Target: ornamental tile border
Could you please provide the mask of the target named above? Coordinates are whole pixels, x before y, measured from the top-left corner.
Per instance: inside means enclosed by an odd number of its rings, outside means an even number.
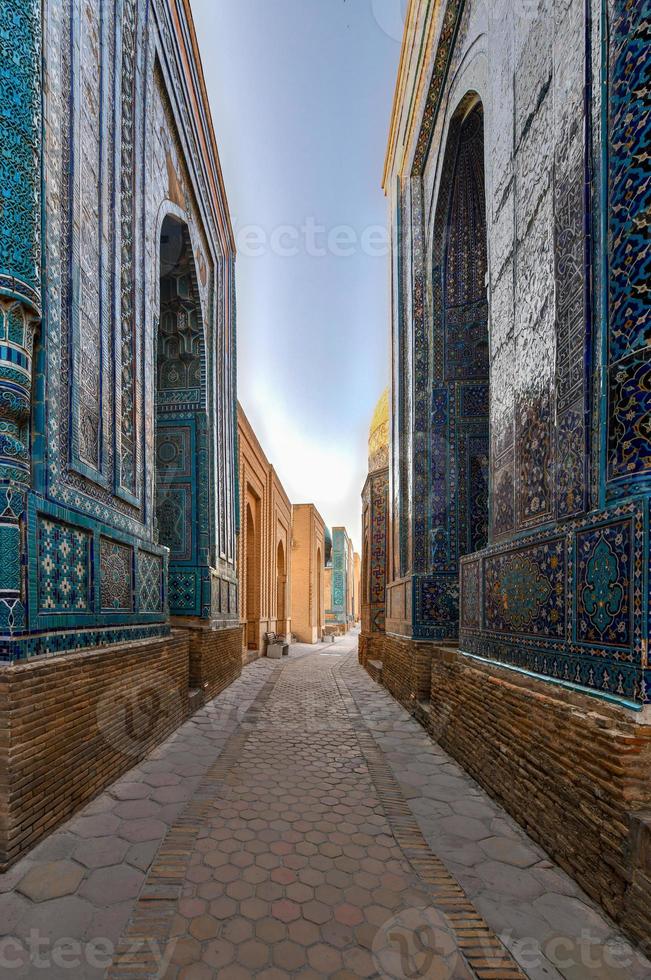
[[[495,660],[557,680],[644,705],[651,701],[651,676],[647,656],[649,604],[648,589],[649,559],[649,510],[647,500],[631,500],[508,543],[496,545],[461,560],[462,610],[465,617],[460,626],[460,648],[465,652]],[[516,554],[531,561],[529,592],[518,579],[518,597],[500,577],[489,579],[486,571],[500,558],[512,562]],[[557,568],[546,573],[534,559],[536,552],[556,542]],[[486,622],[498,599],[509,612],[510,621],[495,615],[493,627]],[[519,597],[530,609],[510,609]],[[467,573],[474,566],[481,568],[478,576]],[[544,623],[540,618],[545,603],[548,609]],[[467,594],[469,587],[480,590],[477,596]],[[534,582],[539,582],[541,591],[534,595]]]

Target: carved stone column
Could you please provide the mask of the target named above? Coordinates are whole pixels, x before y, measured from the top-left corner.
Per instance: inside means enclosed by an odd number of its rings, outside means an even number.
[[[0,4],[0,218],[0,640],[25,628],[24,584],[22,580],[21,527],[31,475],[30,426],[34,333],[40,321],[41,253],[41,7],[40,0],[3,0]]]

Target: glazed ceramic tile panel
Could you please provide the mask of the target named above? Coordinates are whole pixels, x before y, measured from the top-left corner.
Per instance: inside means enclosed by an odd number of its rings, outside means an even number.
[[[168,594],[178,601],[173,610],[229,623],[237,619],[234,494],[235,327],[233,265],[225,201],[215,201],[189,106],[191,75],[183,75],[179,48],[188,38],[176,34],[168,1],[121,0],[108,4],[82,0],[8,1],[0,9],[0,69],[3,97],[12,108],[0,116],[0,192],[5,203],[0,231],[0,538],[4,563],[0,582],[0,658],[7,660],[159,634],[168,630]],[[184,489],[182,478],[171,480],[170,498],[177,494],[179,519],[166,525],[175,546],[171,559],[157,520],[157,483],[171,460],[158,462],[155,436],[161,233],[165,214],[184,226],[193,264],[193,299],[201,336],[199,399],[166,406],[165,427],[192,441],[192,469]]]
[[[409,568],[392,563],[396,589],[410,574],[413,612],[403,629],[415,639],[442,639],[458,635],[465,651],[631,702],[647,702],[650,432],[650,360],[647,240],[649,182],[645,151],[648,142],[651,3],[608,3],[607,23],[598,0],[540,0],[529,17],[513,7],[449,0],[437,12],[437,40],[428,67],[429,86],[420,105],[413,153],[396,199],[404,208],[392,231],[409,273],[401,280],[407,296],[394,303],[394,388],[414,391],[411,431],[392,446],[394,549],[402,539],[414,542]],[[483,116],[483,145],[464,153],[464,130],[475,112]],[[409,508],[399,502],[404,461],[411,459]],[[603,95],[600,99],[601,30],[606,30]],[[485,234],[477,232],[485,209]]]

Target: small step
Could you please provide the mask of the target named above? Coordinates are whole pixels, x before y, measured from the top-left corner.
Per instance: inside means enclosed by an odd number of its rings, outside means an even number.
[[[427,728],[431,717],[431,702],[427,699],[419,699],[413,703],[413,716],[423,727]]]
[[[382,662],[378,660],[373,660],[369,659],[366,664],[367,671],[373,680],[378,683],[381,683],[382,679]]]
[[[199,688],[188,689],[188,706],[190,713],[194,713],[202,707],[205,701],[205,697],[203,689]]]

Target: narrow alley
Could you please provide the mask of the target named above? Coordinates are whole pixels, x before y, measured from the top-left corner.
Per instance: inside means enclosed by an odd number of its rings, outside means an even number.
[[[651,968],[578,888],[358,664],[355,633],[316,647],[296,643],[285,661],[261,659],[244,668],[242,676],[143,761],[13,867],[3,878],[0,912],[3,931],[16,939],[3,944],[3,976],[33,977],[40,953],[48,959],[47,977],[154,977],[232,980],[330,977],[541,978],[644,980]]]

